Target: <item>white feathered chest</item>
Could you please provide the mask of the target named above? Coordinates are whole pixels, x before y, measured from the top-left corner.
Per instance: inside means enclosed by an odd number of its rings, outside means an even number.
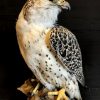
[[[35,8],[35,5],[34,8],[29,5],[27,8],[27,5],[25,9],[24,6],[20,14],[16,25],[17,37],[20,50],[23,57],[26,63],[36,77],[43,85],[49,89],[53,89],[57,87],[61,87],[66,89],[66,90],[69,94],[71,98],[78,97],[76,98],[81,98],[79,90],[77,81],[74,75],[71,75],[58,58],[54,51],[52,49],[50,45],[49,32],[55,24],[57,19],[58,13],[61,11],[59,7],[55,5],[50,6],[52,5],[48,3],[43,6],[44,7],[39,6]],[[25,11],[26,9],[26,13]]]

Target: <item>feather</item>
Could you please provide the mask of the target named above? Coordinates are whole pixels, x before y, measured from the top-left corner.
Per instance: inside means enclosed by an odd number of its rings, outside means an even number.
[[[56,53],[58,57],[64,66],[64,67],[68,69],[71,74],[76,76],[76,78],[84,87],[84,79],[82,65],[82,57],[80,48],[77,40],[74,34],[68,30],[68,29],[61,26],[55,26],[52,30],[51,32],[50,39],[51,46],[52,48]]]

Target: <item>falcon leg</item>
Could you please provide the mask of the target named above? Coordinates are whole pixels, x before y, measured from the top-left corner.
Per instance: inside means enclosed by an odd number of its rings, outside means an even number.
[[[40,86],[40,83],[38,83],[34,89],[33,89],[31,94],[32,96],[38,93],[38,90]]]
[[[65,89],[61,89],[60,91],[50,92],[48,92],[48,95],[58,95],[57,100],[63,100],[61,99],[68,100],[70,99],[66,96],[65,92]]]

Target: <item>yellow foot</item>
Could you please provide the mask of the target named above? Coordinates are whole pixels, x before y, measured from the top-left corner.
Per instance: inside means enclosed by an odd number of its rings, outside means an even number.
[[[32,96],[37,94],[38,92],[39,86],[40,88],[40,83],[38,83],[34,89],[33,89],[31,94]]]
[[[50,92],[48,92],[48,95],[58,95],[57,100],[69,100],[69,99],[66,95],[65,93],[65,89],[61,89],[60,91]]]

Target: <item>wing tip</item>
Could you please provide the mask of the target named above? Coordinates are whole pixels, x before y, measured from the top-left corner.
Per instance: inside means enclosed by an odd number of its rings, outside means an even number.
[[[83,75],[82,78],[79,80],[78,80],[80,84],[84,87],[86,86],[85,81],[85,79]]]

